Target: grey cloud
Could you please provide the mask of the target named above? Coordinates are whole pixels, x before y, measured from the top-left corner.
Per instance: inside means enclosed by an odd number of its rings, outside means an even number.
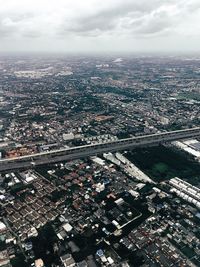
[[[47,16],[50,20],[52,13],[46,14],[44,9],[37,14],[30,11],[29,12],[13,11],[9,14],[7,14],[12,23],[10,26],[2,24],[0,19],[0,28],[4,36],[12,35],[14,32],[25,37],[38,37],[44,35],[48,35],[51,30],[61,37],[70,34],[81,36],[96,36],[106,33],[120,35],[126,34],[149,35],[159,33],[168,29],[173,28],[180,18],[189,12],[193,9],[197,9],[200,5],[196,0],[191,0],[191,4],[184,0],[135,0],[125,0],[107,1],[108,5],[100,6],[95,6],[92,10],[85,10],[79,14],[74,11],[73,17],[68,18],[67,13],[67,7],[63,11],[64,15],[66,10],[66,17],[63,16],[61,23],[57,25],[57,22],[52,20],[51,25],[43,21],[43,16]],[[180,11],[182,10],[180,17],[173,18],[168,11],[159,10],[162,6],[176,5]],[[41,20],[41,25],[44,29],[40,31],[40,28],[36,23]]]
[[[159,12],[161,13],[152,14],[141,17],[137,19],[132,22],[129,23],[127,27],[131,30],[133,34],[145,35],[150,36],[155,34],[159,34],[168,30],[172,27],[173,27],[174,19],[168,17],[170,16],[164,12]]]
[[[103,44],[108,47],[112,47],[116,40],[120,40],[117,45],[126,46],[124,39],[131,44],[134,39],[134,45],[137,41],[139,45],[144,43],[145,38],[146,43],[151,42],[153,47],[159,38],[171,36],[175,38],[180,34],[181,38],[189,33],[193,36],[197,36],[199,22],[198,17],[200,10],[200,4],[199,0],[109,0],[102,1],[98,0],[50,0],[30,0],[31,6],[26,5],[25,9],[22,4],[28,2],[24,0],[18,0],[21,4],[19,8],[13,9],[11,5],[4,9],[0,9],[0,45],[2,46],[11,40],[15,42],[22,43],[27,41],[40,47],[44,47],[46,43],[50,43],[54,40],[56,50],[56,45],[79,47],[84,43],[86,47],[91,46],[96,46],[97,42],[100,46]],[[5,1],[12,3],[10,0]],[[0,4],[4,2],[0,0]]]
[[[21,36],[19,35],[30,37],[35,37],[40,35],[40,33],[32,28],[33,22],[36,17],[35,16],[35,15],[29,12],[30,13],[18,14],[12,13],[7,16],[0,15],[0,38],[6,38],[16,36]]]
[[[139,1],[133,1],[126,3],[122,2],[115,6],[111,6],[107,9],[99,10],[95,10],[93,14],[86,14],[75,19],[70,21],[67,20],[63,23],[61,32],[63,34],[71,32],[72,33],[87,36],[85,35],[93,36],[100,35],[106,32],[110,34],[116,33],[117,34],[132,34],[143,35],[149,36],[162,33],[162,32],[173,31],[178,24],[182,22],[183,18],[190,14],[191,10],[196,10],[200,8],[200,4],[195,1],[189,4],[188,1],[180,0],[176,1],[164,0],[150,1],[144,0]],[[170,10],[166,9],[171,5],[178,10],[177,14],[173,15]]]
[[[15,32],[15,28],[14,25],[13,25],[6,23],[6,20],[9,21],[9,18],[5,19],[1,19],[0,17],[0,37],[3,38],[8,37],[14,33]]]
[[[116,5],[111,6],[102,10],[94,10],[94,14],[85,14],[77,18],[73,21],[66,20],[63,24],[62,32],[73,32],[81,34],[91,34],[92,31],[101,33],[102,32],[115,30],[118,26],[120,20],[126,19],[133,19],[136,14],[136,16],[140,15],[141,17],[145,14],[152,12],[156,7],[161,5],[162,1],[157,0],[151,1],[142,0],[140,1],[130,1],[126,2],[122,1]]]

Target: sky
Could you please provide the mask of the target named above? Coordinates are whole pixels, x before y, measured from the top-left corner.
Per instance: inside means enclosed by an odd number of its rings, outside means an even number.
[[[129,52],[138,53],[159,52],[167,53],[178,52],[176,53],[200,52],[200,0],[5,0],[0,0],[0,52],[19,52],[76,53],[80,52],[91,53]]]

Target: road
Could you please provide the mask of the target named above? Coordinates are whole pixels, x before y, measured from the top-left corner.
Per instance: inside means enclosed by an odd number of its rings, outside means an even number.
[[[109,152],[113,152],[133,149],[137,147],[142,147],[150,145],[154,145],[162,143],[169,142],[177,140],[195,138],[200,137],[200,127],[195,128],[168,132],[159,133],[155,134],[129,138],[95,144],[80,146],[45,152],[38,153],[19,157],[0,160],[0,171],[6,171],[18,169],[23,168],[31,168],[37,165],[42,165],[46,164],[59,162],[72,160],[80,158],[83,158]]]

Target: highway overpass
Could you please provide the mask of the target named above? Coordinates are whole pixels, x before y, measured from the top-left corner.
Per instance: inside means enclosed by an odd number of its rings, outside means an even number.
[[[150,145],[155,145],[159,144],[173,141],[177,140],[195,138],[200,137],[200,127],[183,130],[173,131],[141,136],[111,141],[104,143],[93,144],[68,148],[46,152],[44,152],[23,156],[14,158],[4,159],[0,159],[0,171],[6,171],[18,169],[23,168],[33,168],[34,166],[65,161],[97,155],[104,153],[120,151],[125,150],[129,150],[133,149],[137,147],[142,147]]]

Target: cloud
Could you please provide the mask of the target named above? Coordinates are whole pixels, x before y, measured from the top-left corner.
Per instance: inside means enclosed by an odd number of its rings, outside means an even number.
[[[94,8],[93,10],[89,12],[87,11],[70,20],[66,19],[63,23],[62,33],[72,32],[73,33],[80,34],[89,35],[96,32],[96,34],[103,34],[104,32],[108,32],[112,34],[116,33],[117,35],[121,33],[127,32],[128,28],[130,29],[130,32],[138,31],[140,26],[145,25],[145,20],[147,23],[148,17],[150,16],[156,11],[156,5],[159,9],[162,5],[162,1],[155,0],[147,1],[142,0],[138,1],[108,1],[110,5],[98,8]],[[152,21],[148,21],[150,23]]]
[[[140,0],[108,0],[104,1],[100,0],[19,0],[0,0],[0,41],[3,45],[5,39],[9,40],[42,39],[67,40],[69,41],[77,38],[81,38],[87,42],[91,37],[106,39],[109,35],[109,38],[123,38],[127,39],[154,38],[161,36],[197,36],[200,31],[199,21],[200,15],[200,4],[199,0]]]

